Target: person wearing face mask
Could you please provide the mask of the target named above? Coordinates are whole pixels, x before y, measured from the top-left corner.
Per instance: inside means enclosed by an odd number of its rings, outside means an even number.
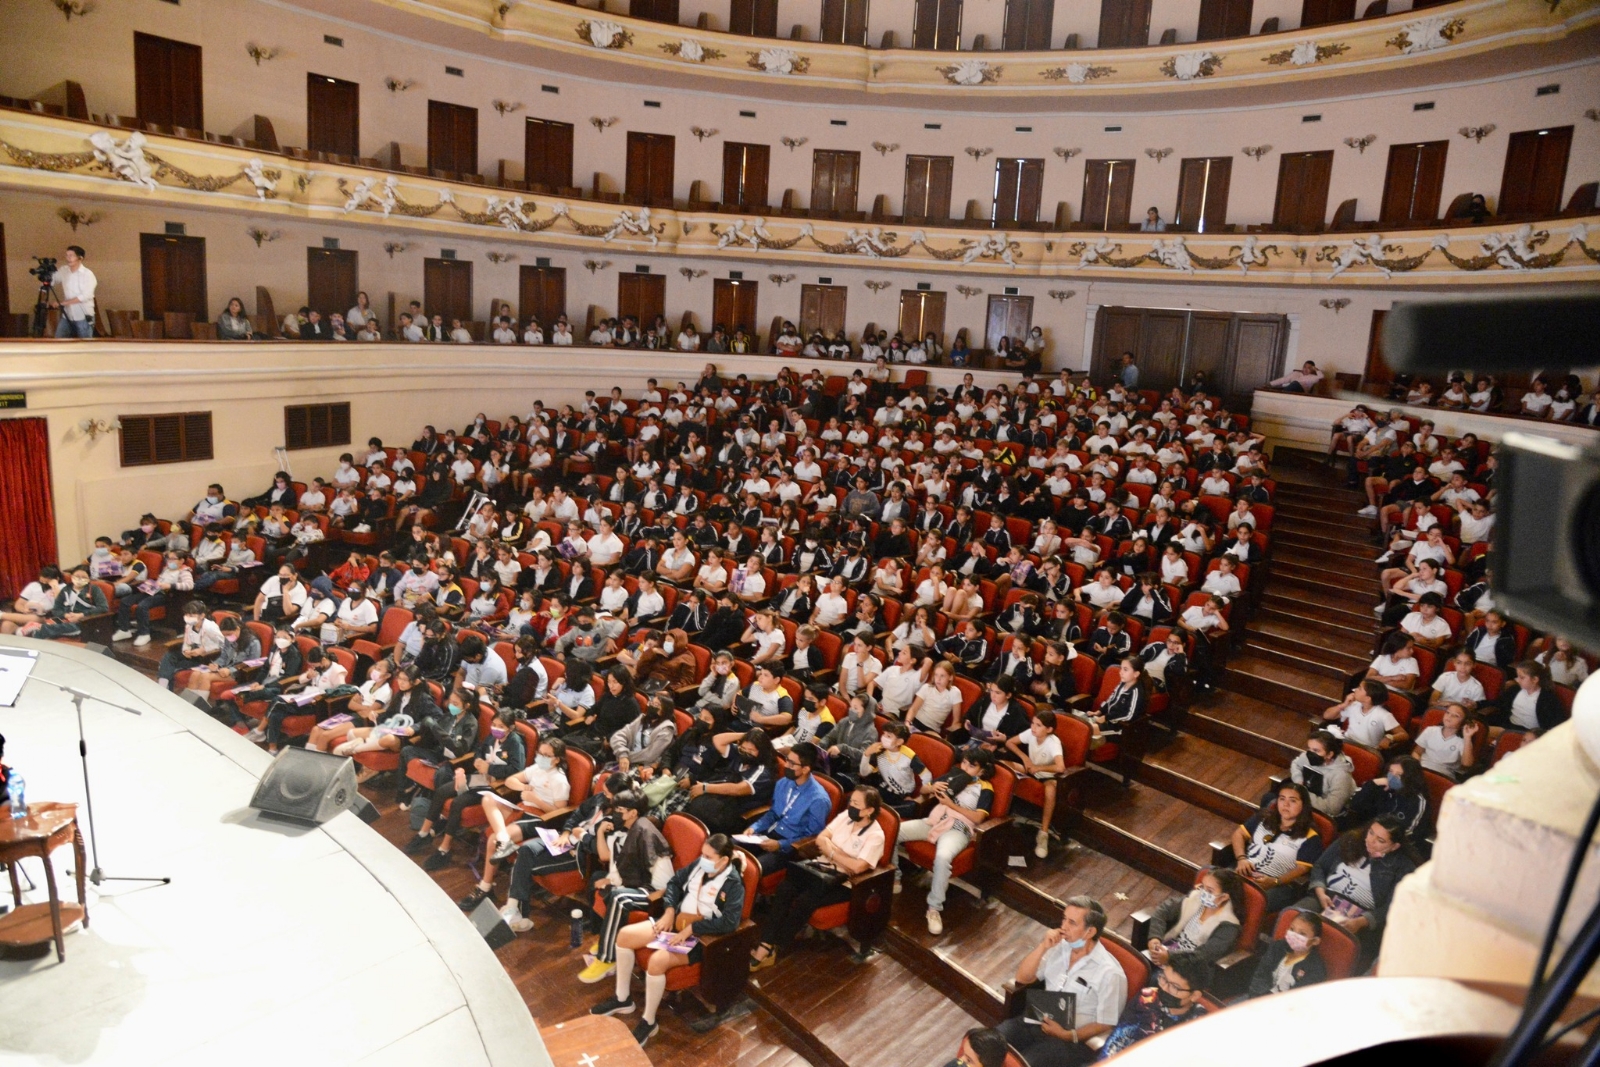
[[[424,602],[431,603],[440,586],[439,577],[430,570],[426,562],[414,557],[410,562],[407,569],[395,584],[393,590],[394,604],[414,610]]]
[[[1033,1067],[1077,1067],[1096,1058],[1086,1041],[1109,1032],[1117,1025],[1128,997],[1126,975],[1116,958],[1100,942],[1107,919],[1101,903],[1087,896],[1074,896],[1065,900],[1060,926],[1048,932],[1019,965],[1015,978],[1019,987],[1041,982],[1049,992],[1074,992],[1076,999],[1076,1028],[1065,1028],[1048,1019],[1039,1024],[1028,1023],[1020,1016],[1008,1019],[997,1028],[1009,1044]]]
[[[619,770],[626,772],[645,772],[651,776],[677,736],[672,697],[667,694],[657,694],[649,699],[643,712],[610,736],[609,744]]]
[[[456,688],[450,692],[444,708],[433,706],[431,714],[417,720],[414,725],[402,731],[398,773],[401,780],[408,782],[407,794],[415,794],[417,786],[408,780],[408,767],[413,760],[420,760],[433,765],[433,790],[453,778],[456,763],[470,763],[478,728],[479,693]],[[406,848],[411,855],[421,851],[426,847],[415,838]],[[433,835],[418,835],[424,843]]]
[[[442,619],[435,617],[427,621],[423,629],[424,638],[414,662],[424,680],[446,684],[452,679],[460,662],[462,650],[460,644],[450,637],[447,623]]]
[[[1313,810],[1336,820],[1343,814],[1356,789],[1353,761],[1343,753],[1343,742],[1328,731],[1319,729],[1312,732],[1307,742],[1305,751],[1295,757],[1290,766],[1291,780],[1305,786],[1310,796]]]
[[[826,737],[827,751],[834,776],[846,788],[854,784],[859,773],[857,769],[868,749],[880,739],[875,717],[876,704],[866,693],[858,693],[848,699],[848,712],[835,725]]]
[[[1357,974],[1376,953],[1391,902],[1398,882],[1417,867],[1407,845],[1408,834],[1399,815],[1380,815],[1362,827],[1348,831],[1317,860],[1309,882],[1311,892],[1295,906],[1301,909],[1320,912],[1322,920],[1336,922],[1347,932],[1357,937],[1362,948]]]
[[[1359,825],[1381,815],[1394,815],[1409,834],[1419,833],[1425,828],[1430,794],[1420,762],[1414,757],[1394,755],[1387,760],[1385,776],[1365,782],[1356,792],[1340,823],[1342,828]]]
[[[739,681],[733,670],[733,655],[724,651],[716,654],[713,658],[710,672],[700,682],[697,699],[693,707],[695,712],[708,706],[727,710],[732,708],[739,691]]]
[[[964,1036],[955,1058],[943,1067],[1004,1067],[1010,1050],[1003,1035],[997,1030],[985,1027],[969,1029]],[[957,344],[964,347],[964,341],[958,338]]]
[[[262,674],[257,681],[236,687],[224,694],[225,703],[219,704],[213,713],[231,725],[248,727],[255,733],[257,724],[242,714],[241,708],[247,700],[273,702],[302,672],[304,667],[302,654],[291,631],[285,626],[275,632],[271,647],[265,650],[266,656]],[[261,734],[251,740],[261,741],[266,737]]]
[[[761,921],[761,942],[751,955],[750,970],[754,972],[775,965],[779,952],[787,952],[816,909],[849,900],[852,892],[846,881],[821,878],[808,865],[790,861],[785,876]],[[853,789],[843,810],[828,823],[815,838],[816,859],[848,878],[876,869],[883,858],[886,842],[878,817],[883,803],[876,789],[869,786]]]
[[[942,916],[954,858],[971,843],[980,824],[987,820],[994,803],[994,790],[990,780],[994,770],[993,753],[986,749],[971,746],[963,751],[957,767],[934,781],[926,790],[934,799],[934,806],[926,818],[907,820],[901,824],[899,841],[931,841],[936,846],[925,919],[930,933],[937,936],[943,933]]]
[[[1243,883],[1237,872],[1226,868],[1211,867],[1204,869],[1194,889],[1187,894],[1174,894],[1151,912],[1146,953],[1155,964],[1161,967],[1180,954],[1191,953],[1213,964],[1231,951],[1237,942],[1244,910]]]
[[[292,566],[286,564],[279,567],[275,575],[263,582],[252,607],[252,617],[255,621],[275,624],[283,620],[297,618],[309,597],[308,588],[299,579],[298,571]]]
[[[158,667],[158,684],[170,689],[177,674],[181,670],[210,661],[218,655],[223,645],[223,636],[218,624],[209,617],[205,604],[197,599],[185,604],[183,611],[184,627],[180,644],[168,649]]]
[[[722,757],[721,767],[706,780],[687,786],[688,801],[683,810],[699,819],[714,833],[737,833],[747,824],[743,812],[770,803],[779,776],[776,753],[765,731],[757,728],[742,733],[732,732],[714,736],[711,741]]]
[[[450,774],[440,773],[435,776],[435,787],[422,832],[431,837],[446,804],[450,804],[450,812],[436,849],[423,864],[426,870],[439,870],[449,865],[454,838],[459,834],[464,811],[485,804],[484,794],[508,795],[511,791],[508,780],[525,769],[527,752],[524,736],[514,728],[523,718],[521,712],[513,708],[499,708],[492,722],[488,736],[477,746],[470,761],[459,761]]]
[[[616,973],[616,939],[632,910],[648,910],[651,901],[662,896],[674,873],[672,849],[646,813],[650,804],[641,793],[629,789],[615,798],[610,812],[603,816],[595,835],[596,857],[604,872],[596,882],[596,890],[605,903],[605,917],[600,938],[592,953],[585,956],[587,963],[578,976],[580,983],[595,984]]]
[[[346,686],[347,678],[344,666],[337,660],[326,654],[321,646],[312,646],[303,653],[304,670],[288,684],[281,686],[278,698],[273,700],[259,728],[260,737],[256,736],[259,731],[254,730],[247,736],[248,740],[257,741],[266,740],[268,751],[274,753],[288,740],[283,732],[283,720],[289,716],[307,714],[304,710],[308,705],[319,701],[329,693]]]
[[[1207,1013],[1201,1001],[1202,992],[1211,976],[1211,964],[1191,954],[1173,954],[1157,973],[1155,985],[1146,988],[1130,1003],[1108,1037],[1097,1058],[1108,1059],[1137,1042]]]
[[[618,933],[615,995],[590,1009],[593,1015],[625,1015],[637,1010],[632,995],[632,974],[638,952],[660,937],[681,950],[653,950],[646,966],[645,998],[640,1021],[632,1032],[642,1048],[659,1030],[657,1015],[667,984],[667,973],[674,968],[702,962],[704,954],[703,938],[733,933],[742,921],[744,904],[743,861],[735,857],[735,845],[725,834],[715,833],[703,844],[700,857],[674,874],[663,894],[664,911],[659,919],[629,925]]]
[[[884,803],[904,818],[914,817],[919,809],[918,797],[933,781],[931,773],[907,742],[911,732],[904,722],[888,720],[874,741],[863,750],[859,762],[858,772],[862,783],[869,783],[879,790]]]
[[[831,807],[831,800],[825,788],[816,779],[814,771],[819,757],[817,746],[807,740],[793,745],[782,759],[782,777],[775,783],[770,808],[751,823],[740,838],[755,849],[764,874],[769,874],[781,869],[794,855],[797,844],[818,834],[826,825]]]
[[[349,585],[345,599],[341,602],[331,623],[324,626],[322,635],[324,642],[345,645],[356,639],[376,633],[378,622],[378,607],[368,596],[364,582],[357,580]]]
[[[238,504],[226,498],[222,485],[213,483],[207,487],[207,495],[197,502],[186,520],[188,525],[204,527],[214,523],[225,523],[231,526],[239,512]]]
[[[1256,997],[1311,985],[1326,980],[1327,970],[1318,948],[1322,940],[1323,920],[1316,912],[1297,909],[1282,939],[1272,942],[1260,957],[1247,990],[1247,997]]]

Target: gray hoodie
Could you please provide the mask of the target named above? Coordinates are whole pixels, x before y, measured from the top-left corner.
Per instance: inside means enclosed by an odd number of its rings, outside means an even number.
[[[1290,773],[1293,782],[1304,784],[1304,771],[1317,770],[1322,776],[1322,792],[1311,794],[1312,807],[1316,811],[1333,819],[1342,815],[1355,790],[1352,760],[1342,753],[1333,760],[1318,767],[1312,767],[1308,760],[1308,753],[1302,752],[1291,762]]]

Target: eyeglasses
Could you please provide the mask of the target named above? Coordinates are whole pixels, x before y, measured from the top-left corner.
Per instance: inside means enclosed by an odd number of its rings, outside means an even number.
[[[1193,989],[1186,986],[1181,987],[1171,982],[1167,976],[1165,970],[1158,972],[1157,979],[1158,985],[1163,989],[1176,996],[1187,996],[1193,993]]]

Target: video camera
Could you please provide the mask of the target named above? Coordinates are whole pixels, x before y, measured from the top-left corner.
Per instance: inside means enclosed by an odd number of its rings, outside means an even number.
[[[41,285],[50,285],[58,268],[58,262],[56,258],[35,256],[36,266],[27,272],[38,279]]]
[[[1522,622],[1563,635],[1585,650],[1600,651],[1600,440],[1570,445],[1533,429],[1506,431],[1498,447],[1497,522],[1490,560],[1495,601]],[[1396,305],[1384,322],[1383,345],[1388,362],[1395,371],[1434,375],[1461,368],[1483,371],[1541,371],[1544,375],[1597,364],[1593,340],[1600,328],[1600,296],[1577,296],[1458,300]]]

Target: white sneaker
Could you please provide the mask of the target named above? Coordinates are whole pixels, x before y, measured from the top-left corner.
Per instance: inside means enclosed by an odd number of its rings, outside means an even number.
[[[1357,512],[1358,516],[1365,517],[1376,517],[1378,514],[1378,508],[1374,505],[1368,505]]]
[[[1379,604],[1373,607],[1372,611],[1373,615],[1381,618],[1386,610],[1386,604]]]
[[[508,920],[507,925],[514,933],[519,934],[527,932],[533,928],[534,924],[532,919],[522,916]]]
[[[1047,858],[1049,836],[1048,831],[1042,829],[1036,833],[1036,841],[1034,851],[1035,856],[1041,859]]]
[[[245,740],[257,743],[263,743],[266,739],[265,734],[263,729],[259,727],[254,727],[245,736]]]
[[[506,839],[498,841],[494,852],[491,859],[496,862],[503,860],[517,851],[518,844]]]
[[[898,894],[902,892],[902,875],[898,868],[894,872],[893,889],[893,893]]]
[[[153,638],[148,634],[141,634],[134,638],[133,643],[136,647],[141,647],[149,644]]]
[[[112,635],[112,641],[122,641],[127,640],[135,636],[134,631],[124,630],[117,630]]]
[[[942,917],[939,911],[929,908],[926,913],[926,917],[927,927],[930,934],[936,936],[942,935],[943,931]]]
[[[510,901],[499,910],[499,914],[508,924],[523,915],[516,901]]]

